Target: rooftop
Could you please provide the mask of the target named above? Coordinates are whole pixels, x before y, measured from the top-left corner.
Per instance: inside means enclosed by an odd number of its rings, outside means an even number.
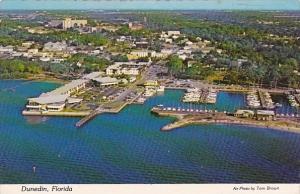
[[[35,102],[39,104],[50,104],[64,102],[67,100],[68,96],[67,94],[65,95],[46,95],[35,98],[29,98],[30,103],[31,102]]]
[[[75,88],[80,85],[88,82],[88,80],[84,79],[76,79],[78,80],[74,80],[67,84],[52,91],[47,94],[56,95],[57,95],[65,93],[74,88]]]

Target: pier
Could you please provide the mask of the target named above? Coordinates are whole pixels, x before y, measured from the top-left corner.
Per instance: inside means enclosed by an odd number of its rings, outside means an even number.
[[[269,93],[268,92],[264,92],[260,90],[258,90],[258,93],[262,108],[268,109],[272,109],[275,108],[274,104],[271,98]]]
[[[105,107],[105,105],[102,105],[100,106],[89,114],[87,115],[83,118],[77,122],[75,126],[78,128],[82,127],[85,124],[96,116],[100,114],[107,113],[111,113],[115,114],[118,113],[124,108],[128,105],[133,103],[134,102],[139,98],[141,94],[138,94],[137,96],[133,98],[126,102],[124,102],[118,107],[113,108],[109,107]]]
[[[82,126],[90,120],[99,114],[103,113],[101,108],[103,107],[98,107],[97,109],[93,111],[88,115],[83,118],[76,123],[76,127],[78,128]]]

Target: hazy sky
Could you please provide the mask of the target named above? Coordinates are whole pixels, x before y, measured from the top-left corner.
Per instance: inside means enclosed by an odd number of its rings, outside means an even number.
[[[118,9],[122,10],[127,9],[139,9],[146,10],[144,9],[158,10],[156,9],[165,10],[174,10],[178,9],[183,10],[211,9],[235,9],[258,10],[300,10],[300,0],[0,0],[0,9],[5,10],[14,10],[18,9],[25,10],[38,10],[42,9],[46,10],[55,9],[100,9],[107,10]]]

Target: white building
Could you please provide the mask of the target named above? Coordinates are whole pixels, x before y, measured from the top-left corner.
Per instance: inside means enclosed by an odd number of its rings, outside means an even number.
[[[7,47],[0,46],[0,53],[12,53],[14,51],[14,47],[12,46],[5,46]]]
[[[26,107],[29,111],[52,111],[50,112],[58,111],[62,111],[66,105],[67,103],[77,102],[81,101],[81,99],[77,99],[71,98],[70,97],[70,95],[83,89],[86,87],[86,83],[90,80],[81,79],[77,79],[79,80],[74,80],[69,83],[50,92],[41,94],[39,97],[35,98],[29,98]],[[71,102],[68,102],[68,101],[69,97]]]
[[[143,67],[134,65],[119,64],[115,64],[110,66],[106,69],[106,74],[109,75],[123,75],[121,74],[128,75],[132,75],[136,76],[140,74],[140,69]]]
[[[55,52],[59,52],[63,51],[67,49],[67,44],[64,42],[60,42],[52,43],[54,42],[49,42],[45,44],[44,43],[44,47],[43,50],[46,51]]]
[[[169,36],[180,35],[180,31],[167,31],[167,35]]]
[[[63,29],[67,29],[77,27],[83,27],[87,25],[87,20],[73,20],[70,18],[66,18],[62,23]]]
[[[92,80],[97,83],[101,86],[108,86],[115,85],[119,84],[119,80],[115,78],[107,77],[96,77],[98,78],[93,78]]]

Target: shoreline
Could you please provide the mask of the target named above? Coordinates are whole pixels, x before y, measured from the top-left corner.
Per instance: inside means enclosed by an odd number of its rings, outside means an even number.
[[[66,80],[64,80],[52,77],[43,77],[45,78],[39,77],[31,77],[27,78],[18,78],[6,79],[2,79],[0,80],[7,81],[18,81],[33,82],[37,81],[38,82],[42,82],[57,83],[64,84],[68,81]]]

